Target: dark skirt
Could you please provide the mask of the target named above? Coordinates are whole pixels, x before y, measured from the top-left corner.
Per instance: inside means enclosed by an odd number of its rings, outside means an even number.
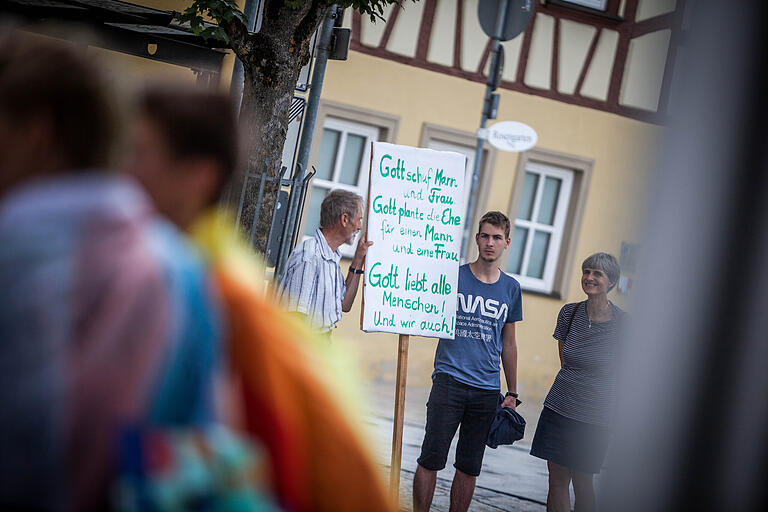
[[[596,474],[600,472],[610,441],[610,431],[608,427],[594,425],[568,418],[548,408],[544,407],[538,422],[530,453],[534,456],[572,469],[580,472]]]

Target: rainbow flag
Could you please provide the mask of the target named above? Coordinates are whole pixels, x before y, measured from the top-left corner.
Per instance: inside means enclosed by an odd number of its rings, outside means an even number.
[[[239,386],[237,393],[242,405],[244,427],[261,445],[268,456],[272,472],[274,495],[283,509],[293,511],[391,511],[396,509],[382,479],[382,470],[373,459],[360,419],[359,381],[355,377],[354,364],[343,341],[334,338],[333,342],[309,329],[299,318],[282,310],[273,302],[270,287],[264,281],[264,273],[249,247],[232,235],[232,221],[221,214],[210,214],[201,219],[192,231],[194,238],[208,255],[223,301],[229,364]]]

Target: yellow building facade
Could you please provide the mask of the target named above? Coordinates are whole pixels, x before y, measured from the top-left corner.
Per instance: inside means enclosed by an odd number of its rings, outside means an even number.
[[[597,8],[583,8],[592,2],[534,2],[533,20],[524,34],[504,43],[505,59],[497,121],[517,121],[529,125],[538,133],[537,147],[524,153],[499,152],[487,144],[471,231],[482,212],[499,209],[513,221],[512,243],[501,266],[523,285],[523,321],[517,326],[519,391],[534,419],[559,367],[557,345],[552,337],[556,317],[563,304],[586,298],[580,287],[581,261],[598,250],[614,254],[625,266],[621,289],[611,292],[611,301],[631,311],[632,256],[640,239],[647,190],[671,97],[675,94],[673,75],[677,39],[684,22],[684,4],[674,1],[630,0],[619,2],[597,2]],[[373,137],[402,145],[459,151],[467,154],[471,166],[485,89],[484,74],[488,71],[490,42],[477,21],[477,1],[440,0],[411,3],[391,10],[385,23],[375,23],[348,13],[344,23],[352,29],[353,39],[349,60],[329,62],[311,160],[320,174],[333,165],[342,167],[352,136],[371,137],[364,127],[373,127]],[[360,300],[342,322],[338,333],[358,341],[372,380],[394,381],[397,335],[360,332]],[[424,398],[429,387],[436,340],[413,338],[410,345],[408,383],[414,397]],[[337,172],[332,184],[365,193],[366,177],[354,184]],[[316,226],[311,217],[319,202],[309,199],[305,236]],[[359,174],[368,172],[364,162]]]
[[[575,246],[566,263],[569,277],[564,284],[561,297],[551,297],[538,293],[523,293],[523,321],[517,329],[520,391],[531,399],[542,401],[559,364],[552,334],[557,313],[564,303],[583,299],[580,283],[581,261],[592,252],[606,251],[618,256],[622,241],[637,241],[639,234],[638,220],[644,208],[643,195],[653,158],[652,149],[662,133],[660,128],[619,116],[514,92],[501,91],[499,119],[524,122],[536,130],[539,137],[538,147],[554,152],[581,157],[594,162],[580,226],[576,227]],[[329,66],[323,97],[331,101],[391,113],[401,113],[395,143],[404,145],[423,146],[422,134],[427,124],[470,134],[477,127],[484,85],[453,77],[440,77],[438,86],[433,72],[409,68],[405,65],[353,52],[348,62],[333,63]],[[521,154],[497,152],[492,170],[484,182],[485,196],[478,206],[478,211],[499,210],[514,218],[513,203],[516,179],[523,170],[520,166]],[[396,335],[364,334],[359,331],[359,309],[355,309],[343,319],[339,332],[365,343],[363,353],[370,353],[367,345],[383,343],[389,348],[380,357],[394,359],[396,352]],[[411,383],[428,383],[436,343],[431,340],[418,340],[411,344]],[[613,301],[626,308],[626,297],[614,293]],[[379,77],[363,84],[360,76]]]
[[[585,298],[580,285],[581,261],[593,252],[604,251],[617,255],[625,266],[621,290],[612,291],[612,301],[631,311],[632,256],[641,234],[640,220],[647,205],[644,199],[670,103],[676,93],[673,70],[685,51],[679,44],[687,20],[684,0],[552,0],[531,2],[532,21],[524,33],[503,44],[505,52],[497,120],[525,122],[539,134],[536,147],[522,154],[499,151],[486,144],[475,211],[470,213],[473,234],[478,217],[489,210],[506,212],[513,224],[512,242],[501,268],[518,278],[523,288],[523,321],[517,326],[519,393],[528,406],[540,407],[560,364],[552,335],[556,317],[563,304]],[[372,140],[463,152],[471,172],[490,55],[490,42],[477,20],[477,0],[424,0],[392,8],[375,24],[348,10],[343,24],[353,32],[348,61],[329,61],[310,159],[316,170],[299,231],[308,236],[319,223],[319,204],[329,189],[342,187],[364,194],[367,190],[367,152]],[[354,341],[370,381],[385,390],[394,382],[397,335],[360,332],[360,299],[342,321],[337,333]],[[196,79],[192,70],[107,50],[93,49],[111,68],[136,80],[167,78]],[[429,389],[436,339],[415,339],[411,341],[408,386],[420,398]],[[155,8],[181,11],[189,4],[186,0],[142,1],[136,3]],[[219,87],[228,88],[235,58],[225,55],[220,71]]]

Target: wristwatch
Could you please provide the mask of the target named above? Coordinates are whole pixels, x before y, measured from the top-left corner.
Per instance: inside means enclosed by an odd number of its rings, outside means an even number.
[[[360,275],[363,274],[364,274],[364,270],[355,268],[356,267],[349,266],[349,272]]]

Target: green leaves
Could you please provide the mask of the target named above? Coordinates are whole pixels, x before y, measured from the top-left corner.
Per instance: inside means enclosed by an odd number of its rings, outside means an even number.
[[[223,24],[235,22],[247,27],[247,19],[234,0],[193,0],[191,5],[178,17],[181,22],[188,22],[192,30],[196,35],[209,39],[218,40],[230,45],[229,38],[225,30],[219,27]],[[387,7],[393,4],[400,6],[404,0],[326,0],[330,4],[336,4],[343,8],[352,7],[362,14],[369,16],[373,23],[377,20],[386,21],[383,16]],[[300,7],[305,0],[283,0],[286,6],[295,9]],[[212,19],[218,26],[205,22],[204,17]]]
[[[222,41],[229,45],[230,42],[226,32],[220,25],[226,23],[239,22],[246,26],[247,22],[245,15],[238,7],[234,0],[193,0],[192,4],[183,12],[179,18],[180,22],[189,22],[190,27],[195,34],[204,38]],[[210,24],[205,22],[204,15],[215,21],[217,25]]]
[[[377,20],[386,21],[383,16],[385,12],[385,8],[393,4],[400,6],[402,5],[403,0],[328,0],[329,3],[334,3],[344,8],[352,7],[362,14],[370,16],[371,22],[375,22]],[[415,2],[418,0],[412,0]]]

